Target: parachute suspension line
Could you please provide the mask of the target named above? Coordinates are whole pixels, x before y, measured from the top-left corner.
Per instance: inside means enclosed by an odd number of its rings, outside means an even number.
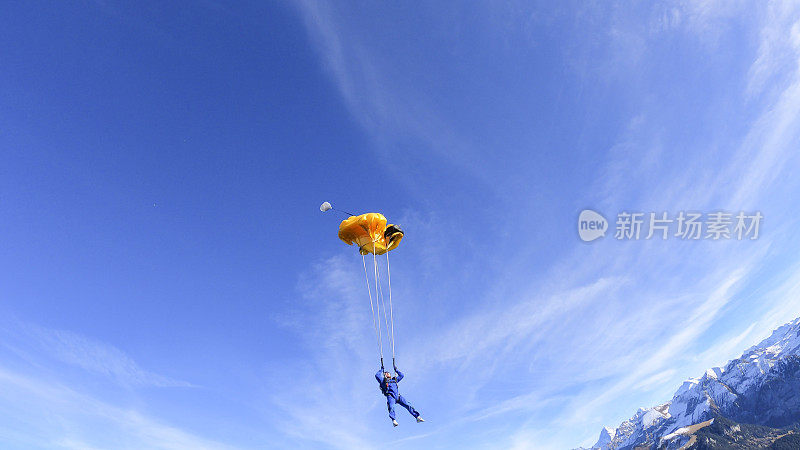
[[[385,298],[382,292],[382,284],[380,278],[376,255],[373,252],[373,259],[375,271],[377,288],[376,289],[376,303],[378,303],[378,299],[380,299],[380,304],[383,311],[383,315],[384,323],[387,334],[387,338],[391,339],[389,332],[390,328],[386,311],[386,305]],[[378,319],[380,322],[380,313]]]
[[[387,338],[389,331],[389,327],[386,318],[386,310],[385,303],[383,299],[382,288],[381,286],[379,272],[375,252],[375,240],[373,240],[373,264],[375,281],[376,291],[376,297],[375,301],[377,309],[377,320],[379,329],[381,329],[380,318],[381,320],[381,308],[383,308],[384,325],[386,326]],[[381,337],[382,340],[382,334]]]
[[[366,264],[366,260],[364,255],[362,255],[362,260],[364,268],[365,277],[366,285],[367,286],[370,303],[372,319],[375,330],[378,343],[379,353],[382,366],[383,366],[382,339],[379,329],[379,319],[376,323],[375,316],[375,311],[373,306],[373,302],[371,296],[371,291],[369,282],[369,278],[367,272]],[[376,304],[377,302],[377,296],[376,298]]]
[[[392,300],[391,281],[389,259],[389,251],[386,252],[387,272],[388,289],[389,299],[389,308],[390,314],[391,332],[390,336],[391,344],[392,356],[393,364],[394,366],[395,352],[395,343],[394,332],[393,313]]]

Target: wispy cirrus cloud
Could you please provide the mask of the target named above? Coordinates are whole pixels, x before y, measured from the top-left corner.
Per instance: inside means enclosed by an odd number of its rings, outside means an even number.
[[[116,406],[53,381],[0,368],[0,401],[3,405],[1,413],[0,440],[27,444],[29,448],[109,448],[132,449],[144,448],[165,449],[223,449],[229,447],[166,424],[133,409]]]
[[[59,330],[52,330],[36,327],[31,330],[38,339],[42,347],[48,351],[57,359],[66,363],[75,365],[88,371],[107,376],[124,385],[137,386],[172,387],[192,387],[193,385],[187,382],[173,379],[144,369],[137,364],[130,356],[114,346],[67,331]]]
[[[415,89],[413,83],[396,75],[398,71],[393,69],[391,59],[365,44],[341,22],[340,5],[312,0],[298,0],[293,3],[305,22],[307,32],[351,115],[372,141],[372,150],[380,154],[378,160],[398,164],[390,155],[399,143],[403,152],[415,154],[418,158],[433,159],[455,167],[468,175],[486,189],[496,189],[496,179],[487,172],[488,165],[476,165],[475,161],[491,162],[492,158],[458,131],[426,96]],[[410,190],[419,189],[412,180],[403,178]],[[392,171],[392,176],[403,177],[403,171]],[[405,144],[410,139],[415,145]]]
[[[27,448],[101,448],[222,449],[228,446],[167,423],[151,415],[129,399],[140,388],[177,388],[194,387],[189,383],[173,379],[144,369],[127,354],[113,345],[69,331],[51,329],[7,316],[0,327],[0,341],[5,352],[0,373],[0,442],[24,443]],[[111,395],[107,389],[116,390],[124,394]]]
[[[40,365],[50,363],[54,361],[78,367],[88,372],[105,377],[124,386],[135,387],[151,386],[156,387],[194,387],[191,383],[170,378],[144,369],[127,354],[115,346],[69,331],[52,329],[10,318],[5,321],[1,330],[4,334],[3,345],[34,364]]]

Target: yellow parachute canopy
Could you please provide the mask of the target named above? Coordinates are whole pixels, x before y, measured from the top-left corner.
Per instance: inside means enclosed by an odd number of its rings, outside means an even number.
[[[352,216],[340,223],[338,235],[340,239],[349,245],[356,244],[359,248],[359,252],[363,255],[370,253],[381,255],[397,247],[404,235],[402,230],[397,226],[391,224],[387,225],[387,220],[381,213],[369,213],[356,216]]]

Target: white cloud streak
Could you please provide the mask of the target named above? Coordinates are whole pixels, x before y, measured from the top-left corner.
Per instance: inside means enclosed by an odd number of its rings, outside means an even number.
[[[0,403],[2,407],[0,433],[0,441],[23,443],[30,448],[109,448],[132,449],[148,448],[159,449],[224,449],[225,445],[196,436],[188,432],[162,423],[135,410],[112,405],[72,389],[58,382],[0,368]]]
[[[190,383],[174,379],[143,369],[128,355],[117,347],[70,331],[50,329],[8,317],[0,330],[3,334],[3,345],[31,363],[39,366],[52,365],[53,361],[75,366],[91,373],[106,377],[121,385],[131,387],[194,387]]]

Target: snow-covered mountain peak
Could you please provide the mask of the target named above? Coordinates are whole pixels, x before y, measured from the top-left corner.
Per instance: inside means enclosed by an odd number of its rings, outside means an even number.
[[[682,384],[674,394],[674,397],[680,396],[689,391],[695,388],[699,383],[702,380],[698,378],[690,378],[685,380]]]
[[[707,369],[704,375],[705,379],[718,379],[724,373],[724,369],[717,367],[713,367],[715,368]]]
[[[780,327],[767,338],[746,350],[742,356],[727,363],[724,368],[716,367],[707,370],[698,378],[689,378],[677,389],[671,401],[653,408],[639,408],[635,415],[614,430],[604,428],[593,449],[609,449],[632,448],[646,442],[657,443],[659,438],[710,419],[720,412],[742,409],[742,396],[760,389],[767,379],[791,366],[787,357],[800,356],[800,317]]]
[[[616,429],[609,427],[604,427],[601,431],[598,440],[592,447],[592,449],[596,449],[607,448],[613,439],[616,433]]]
[[[773,360],[788,354],[797,354],[800,349],[800,316],[798,318],[774,330],[772,334],[758,344],[746,350],[740,359],[769,359]]]

